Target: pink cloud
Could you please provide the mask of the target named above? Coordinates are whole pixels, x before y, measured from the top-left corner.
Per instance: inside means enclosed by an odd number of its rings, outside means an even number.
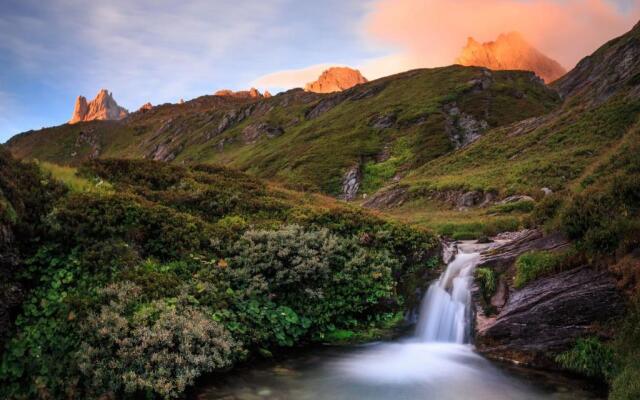
[[[506,0],[380,0],[373,4],[364,24],[365,37],[378,43],[390,45],[414,64],[429,66],[448,65],[454,60],[466,42],[467,37],[472,36],[480,41],[494,40],[501,32],[518,31],[537,48],[570,69],[583,57],[591,53],[607,41],[629,30],[640,16],[640,4],[635,0],[625,11],[621,11],[613,2],[604,0],[532,0],[526,1]]]

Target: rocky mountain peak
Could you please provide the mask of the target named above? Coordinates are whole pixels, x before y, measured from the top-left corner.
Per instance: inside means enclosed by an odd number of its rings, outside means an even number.
[[[87,99],[83,96],[79,96],[76,101],[72,117],[68,123],[72,124],[83,121],[102,120],[118,120],[128,116],[128,111],[124,108],[119,106],[113,98],[112,93],[111,93],[105,89],[101,89],[93,100],[87,103]]]
[[[548,57],[533,47],[517,31],[498,35],[496,41],[480,43],[470,36],[465,47],[454,63],[469,66],[480,66],[495,70],[524,70],[533,71],[547,83],[554,81],[564,75],[566,71],[558,62]]]
[[[272,96],[267,90],[264,95],[256,88],[253,87],[248,90],[238,91],[234,91],[227,89],[218,90],[218,91],[214,93],[215,96],[228,97],[243,99],[258,99]]]
[[[329,93],[343,91],[359,84],[369,82],[358,70],[346,67],[333,67],[324,71],[316,81],[305,84],[305,91],[320,93]]]

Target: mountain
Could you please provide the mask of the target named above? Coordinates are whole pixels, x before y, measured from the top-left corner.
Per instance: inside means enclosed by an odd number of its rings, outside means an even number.
[[[304,86],[306,91],[318,93],[326,93],[339,92],[350,88],[354,86],[368,82],[368,80],[357,70],[346,67],[333,67],[324,71],[316,81],[308,83]]]
[[[543,54],[534,48],[517,32],[502,34],[493,42],[480,43],[470,37],[466,45],[456,60],[456,64],[471,66],[482,66],[494,70],[524,70],[533,71],[547,83],[552,82],[564,75],[566,71],[559,63]]]
[[[560,103],[559,96],[529,72],[507,71],[492,72],[484,68],[453,66],[442,68],[416,70],[361,84],[341,92],[325,94],[293,90],[268,98],[223,95],[205,96],[180,104],[159,105],[143,112],[134,112],[121,121],[95,121],[28,132],[12,138],[7,145],[15,156],[65,164],[77,165],[90,158],[143,158],[184,163],[220,163],[244,170],[264,178],[279,180],[293,187],[314,190],[348,198],[369,194],[428,161],[467,146],[490,129],[548,113]]]
[[[68,123],[72,124],[83,121],[104,120],[119,120],[126,117],[128,115],[128,111],[124,108],[119,106],[113,98],[112,94],[105,89],[101,89],[93,100],[87,103],[87,99],[83,96],[79,96],[76,101],[72,117]]]

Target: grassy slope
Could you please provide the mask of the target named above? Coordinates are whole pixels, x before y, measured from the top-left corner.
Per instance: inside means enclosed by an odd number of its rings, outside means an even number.
[[[206,96],[181,105],[163,105],[145,113],[136,113],[123,122],[95,122],[61,126],[21,135],[8,142],[13,154],[21,158],[33,158],[63,164],[77,164],[87,158],[92,149],[87,143],[77,140],[81,131],[90,133],[99,144],[101,157],[137,158],[148,157],[159,146],[165,146],[176,154],[176,162],[214,162],[236,167],[266,178],[275,179],[299,187],[307,187],[331,194],[339,193],[343,174],[348,168],[360,162],[364,163],[364,190],[372,193],[400,171],[408,170],[452,151],[453,147],[446,129],[446,118],[442,105],[455,102],[462,111],[487,121],[491,127],[501,126],[521,119],[546,113],[557,105],[557,96],[550,90],[532,80],[530,74],[519,72],[494,72],[492,85],[485,91],[472,91],[474,81],[483,77],[483,69],[454,66],[444,68],[412,71],[372,82],[339,94],[319,95],[295,91],[255,102]],[[246,143],[242,138],[243,128],[260,122],[282,128],[285,134],[271,139],[263,137],[254,143]],[[253,115],[220,133],[215,132],[225,114],[232,110],[244,110],[251,106]],[[338,103],[332,108],[314,119],[305,116],[321,101]],[[393,116],[395,123],[387,129],[375,129],[372,120],[382,116]],[[374,161],[386,148],[392,159],[380,163]]]

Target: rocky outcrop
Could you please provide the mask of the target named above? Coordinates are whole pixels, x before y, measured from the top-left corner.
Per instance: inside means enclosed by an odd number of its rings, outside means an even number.
[[[462,148],[472,143],[481,137],[482,133],[488,129],[489,125],[487,121],[480,119],[476,119],[471,115],[463,112],[453,103],[445,107],[447,122],[446,129],[448,134],[456,149]]]
[[[357,70],[346,67],[333,67],[324,71],[316,81],[305,84],[305,90],[308,91],[318,93],[329,93],[342,91],[363,83],[368,82],[366,78]]]
[[[382,190],[377,192],[370,197],[363,203],[363,207],[375,209],[387,209],[401,206],[408,199],[409,195],[407,186],[398,185],[393,187]]]
[[[150,110],[154,107],[153,106],[150,102],[148,102],[146,103],[140,107],[138,111],[141,112],[145,112]]]
[[[361,180],[361,176],[360,165],[355,165],[348,169],[343,178],[342,193],[341,198],[345,200],[353,200],[356,196],[360,186]]]
[[[256,142],[259,138],[264,136],[268,138],[274,138],[283,134],[284,130],[280,127],[263,122],[256,123],[250,124],[243,129],[242,134],[242,138],[245,143],[252,143]]]
[[[611,41],[591,55],[581,60],[574,69],[553,84],[564,97],[580,96],[595,104],[600,104],[619,92],[629,90],[636,99],[640,94],[640,22],[631,31],[624,35]]]
[[[500,358],[542,366],[553,365],[553,355],[570,347],[578,337],[594,333],[596,324],[603,324],[612,319],[623,314],[625,307],[624,299],[616,286],[615,279],[605,271],[601,271],[585,266],[534,281],[520,290],[512,292],[503,308],[493,322],[485,325],[483,330],[478,332],[477,345],[481,352],[495,358]]]
[[[99,138],[97,134],[93,129],[89,128],[80,131],[77,138],[76,137],[75,146],[77,148],[81,148],[84,146],[88,146],[90,150],[89,149],[88,155],[89,159],[94,159],[99,157],[102,148],[100,144]]]
[[[493,269],[498,278],[495,292],[490,299],[483,299],[477,286],[472,293],[476,303],[475,317],[476,345],[479,350],[489,357],[523,363],[541,367],[554,367],[554,355],[567,349],[581,336],[598,334],[598,326],[624,312],[624,300],[616,285],[615,279],[606,271],[600,271],[588,266],[583,266],[538,279],[518,289],[513,287],[512,282],[515,261],[519,255],[532,250],[558,251],[569,245],[564,236],[558,233],[546,235],[537,230],[524,230],[519,232],[504,234],[492,238],[496,244],[483,253],[478,267]]]
[[[251,89],[243,91],[233,91],[226,89],[220,90],[214,93],[215,96],[226,97],[241,99],[259,99],[267,97],[271,97],[271,94],[267,91],[264,96],[260,91],[256,90],[258,89],[252,87]]]
[[[124,108],[119,106],[113,98],[112,94],[105,89],[101,89],[93,100],[88,103],[86,97],[80,96],[77,98],[72,117],[68,123],[72,124],[84,121],[101,120],[119,120],[126,117],[128,115],[128,111]]]
[[[466,45],[454,63],[469,66],[480,66],[495,70],[522,70],[533,71],[547,83],[555,81],[567,72],[559,63],[543,54],[534,48],[517,32],[499,35],[495,42],[480,43],[470,37]]]

